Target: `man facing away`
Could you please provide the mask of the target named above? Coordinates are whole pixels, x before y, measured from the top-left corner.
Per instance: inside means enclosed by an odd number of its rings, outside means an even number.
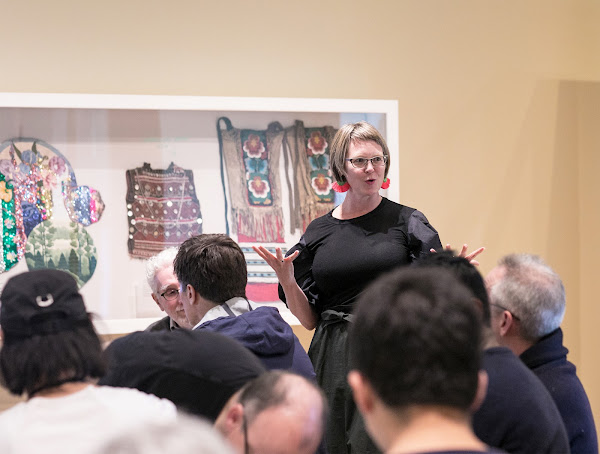
[[[326,401],[322,392],[314,383],[298,375],[281,371],[270,371],[250,382],[229,400],[215,422],[215,426],[230,442],[239,454],[249,453],[272,454],[314,454],[323,435],[327,412]]]
[[[568,349],[563,346],[563,334],[560,327],[565,311],[566,302],[564,286],[559,276],[538,256],[526,254],[516,254],[503,257],[486,278],[492,309],[492,328],[499,343],[511,349],[542,381],[552,396],[560,412],[568,434],[571,453],[598,453],[598,444],[594,421],[587,395],[577,375],[575,366],[567,360]]]
[[[481,369],[481,327],[480,316],[472,302],[472,295],[448,270],[423,268],[403,268],[382,276],[367,288],[357,303],[349,333],[350,363],[351,369],[348,378],[356,403],[364,418],[368,430],[379,447],[386,453],[425,453],[457,451],[462,453],[501,452],[487,446],[475,436],[471,428],[471,408],[481,402],[485,394],[487,376]]]
[[[464,258],[455,256],[451,251],[444,251],[430,254],[416,261],[412,266],[421,267],[437,267],[449,270],[473,293],[472,304],[479,309],[481,316],[484,346],[482,361],[482,367],[488,375],[488,387],[485,399],[480,407],[473,415],[473,428],[476,435],[487,444],[504,450],[512,454],[563,454],[569,452],[569,443],[562,419],[554,401],[542,382],[536,376],[511,350],[498,344],[491,329],[490,320],[490,306],[485,284],[482,277],[475,267]]]
[[[174,262],[174,270],[180,285],[180,299],[187,318],[194,330],[205,330],[217,332],[237,340],[259,357],[267,369],[291,370],[314,381],[315,377],[314,370],[309,358],[289,324],[283,320],[277,309],[272,307],[253,307],[246,297],[247,269],[244,255],[239,245],[228,236],[223,234],[202,234],[186,240],[180,247]]]

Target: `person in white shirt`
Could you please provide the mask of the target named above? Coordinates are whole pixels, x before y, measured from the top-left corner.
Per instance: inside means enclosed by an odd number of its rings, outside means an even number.
[[[47,454],[68,452],[89,453],[118,431],[135,427],[143,422],[177,420],[176,407],[169,401],[145,394],[137,390],[96,386],[95,381],[104,374],[105,368],[101,344],[88,314],[74,278],[66,272],[48,269],[28,272],[14,276],[8,281],[1,294],[0,324],[2,328],[3,346],[0,352],[0,371],[4,379],[3,384],[13,395],[25,395],[26,400],[0,414],[0,452],[14,454],[43,452]]]
[[[208,421],[196,417],[188,416],[181,414],[176,421],[153,421],[145,423],[132,430],[123,431],[114,438],[107,441],[96,454],[161,454],[166,453],[189,454],[234,454],[232,447],[216,429]]]

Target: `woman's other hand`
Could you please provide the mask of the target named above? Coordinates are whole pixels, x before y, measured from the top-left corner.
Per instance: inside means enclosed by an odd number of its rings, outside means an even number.
[[[479,262],[475,258],[485,250],[485,247],[481,247],[472,252],[467,255],[468,246],[467,244],[463,244],[462,248],[457,257],[462,257],[469,261],[473,266],[479,266]],[[444,249],[447,250],[452,251],[452,248],[450,244],[446,244]],[[431,248],[429,252],[436,253],[435,249]]]

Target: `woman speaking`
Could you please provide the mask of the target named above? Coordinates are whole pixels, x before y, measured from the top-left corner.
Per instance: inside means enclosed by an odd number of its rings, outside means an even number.
[[[347,333],[354,303],[366,286],[382,273],[401,265],[408,264],[432,249],[439,250],[442,246],[437,232],[420,211],[391,201],[379,194],[379,189],[389,187],[390,153],[383,137],[373,126],[365,122],[343,125],[334,137],[330,153],[332,174],[335,179],[334,190],[346,193],[344,201],[332,211],[310,223],[300,241],[283,256],[279,247],[274,255],[261,246],[253,248],[276,272],[280,285],[280,296],[305,328],[316,330],[308,353],[314,365],[318,382],[327,396],[330,409],[326,438],[329,454],[353,452],[370,453],[379,452],[367,434],[346,381],[348,370]],[[471,260],[481,249],[467,256]]]

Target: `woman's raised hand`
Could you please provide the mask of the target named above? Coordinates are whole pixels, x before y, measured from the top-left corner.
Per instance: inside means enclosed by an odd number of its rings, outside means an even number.
[[[263,246],[252,246],[254,251],[274,270],[277,275],[279,281],[283,286],[287,283],[295,282],[293,260],[299,255],[299,251],[296,251],[287,257],[284,257],[281,248],[277,247],[275,256]]]

